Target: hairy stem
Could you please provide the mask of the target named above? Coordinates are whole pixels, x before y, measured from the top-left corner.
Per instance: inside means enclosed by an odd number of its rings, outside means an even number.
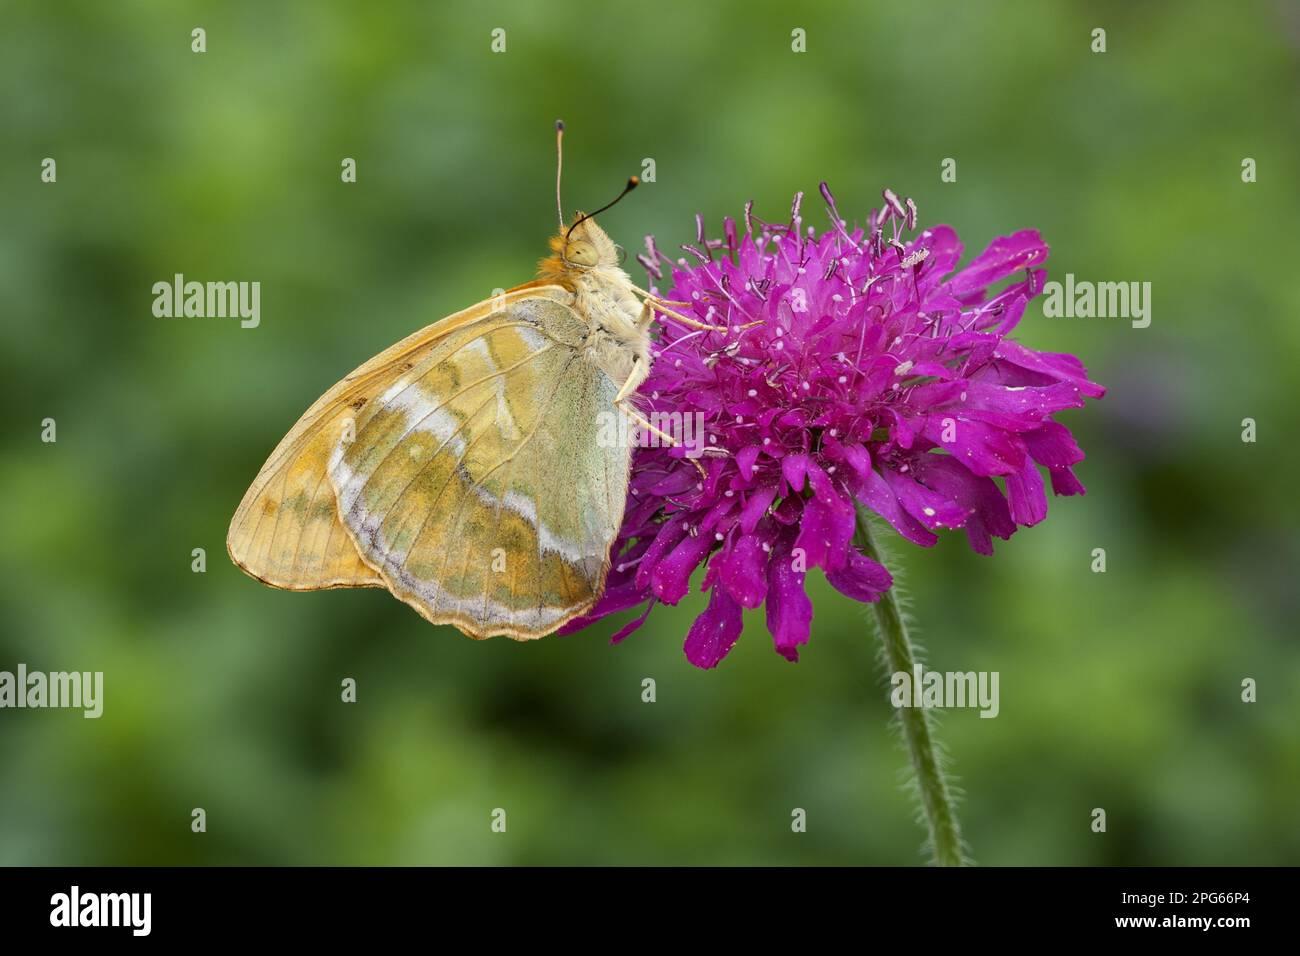
[[[959,824],[955,813],[953,796],[943,769],[930,718],[926,709],[916,705],[920,687],[913,687],[913,706],[898,708],[904,738],[912,766],[935,862],[942,866],[960,866],[964,861]],[[872,606],[883,647],[886,665],[890,674],[905,673],[912,680],[917,655],[899,606],[898,589],[896,584]],[[882,559],[872,536],[869,513],[859,505],[855,541],[863,554],[877,561]]]

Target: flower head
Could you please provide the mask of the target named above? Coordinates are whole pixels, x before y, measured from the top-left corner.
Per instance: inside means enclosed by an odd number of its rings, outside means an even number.
[[[1048,247],[1034,229],[999,238],[955,274],[963,248],[952,228],[939,226],[916,233],[916,206],[887,190],[865,229],[848,230],[827,187],[821,184],[833,228],[819,236],[800,219],[802,193],[795,197],[789,224],[761,223],[746,206],[743,237],[728,217],[722,239],[707,239],[697,215],[697,243],[682,247],[696,260],[673,263],[647,238],[647,254],[637,257],[656,282],[670,265],[672,285],[663,298],[688,302],[684,312],[727,331],[690,330],[666,319],[641,396],[650,419],[704,422],[703,447],[638,447],[624,523],[614,547],[606,592],[590,614],[567,625],[570,632],[617,611],[645,604],[644,612],[615,635],[616,642],[641,625],[656,602],[675,604],[688,592],[690,574],[703,563],[709,602],[687,633],[684,652],[697,667],[713,667],[727,654],[742,630],[742,609],[764,606],[777,651],[792,662],[809,636],[813,609],[803,585],[807,569],[818,566],[835,589],[858,601],[874,601],[893,583],[888,570],[853,547],[856,504],[872,510],[915,544],[932,546],[940,529],[963,529],[976,552],[992,554],[992,540],[1043,520],[1047,511],[1043,466],[1057,496],[1084,493],[1071,469],[1084,455],[1053,414],[1105,394],[1072,355],[1037,352],[1007,338],[1044,285]],[[1017,280],[990,295],[990,287],[1017,273]]]

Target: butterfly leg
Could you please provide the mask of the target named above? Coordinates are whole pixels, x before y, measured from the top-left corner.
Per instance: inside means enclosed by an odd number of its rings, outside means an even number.
[[[649,291],[633,285],[630,285],[633,291],[646,299],[652,299],[667,305],[673,306],[684,307],[692,305],[691,301],[671,300],[667,299]]]
[[[674,448],[682,443],[659,429],[637,412],[630,404],[623,402],[616,402],[616,406],[626,414],[636,424],[658,438],[666,445]],[[707,477],[707,473],[696,459],[688,455],[688,459],[703,478]]]
[[[628,404],[623,404],[618,407],[636,424],[643,428],[669,446],[674,447],[680,444],[676,439],[659,429],[642,416]]]
[[[629,375],[614,399],[615,404],[622,406],[626,403],[632,393],[637,390],[649,375],[650,370],[638,357],[634,357]],[[637,328],[641,328],[640,321]],[[642,318],[644,321],[644,311]]]
[[[662,441],[669,447],[676,447],[682,443],[652,424],[631,405],[630,397],[649,375],[649,370],[638,359],[633,362],[632,370],[614,400],[615,406],[623,412],[635,423]],[[688,456],[688,458],[703,477],[707,477],[705,471],[696,459]],[[648,302],[642,316],[650,310]]]
[[[647,300],[646,305],[661,314],[668,316],[689,327],[700,330],[727,332],[729,327],[703,323],[668,308],[657,300]]]
[[[645,333],[653,323],[654,319],[654,312],[650,300],[645,300],[643,304],[636,326],[638,333]]]
[[[649,304],[652,304],[655,311],[670,317],[689,327],[701,330],[726,332],[730,329],[726,326],[710,325],[688,317],[666,307],[659,300],[649,300]],[[747,329],[764,323],[760,320],[735,327],[737,331]]]
[[[662,299],[633,285],[633,290],[644,297],[643,309],[641,319],[638,323],[639,328],[648,328],[655,311],[672,318],[691,328],[708,331],[730,331],[727,326],[710,325],[684,315],[667,307],[669,304],[678,305],[690,304]],[[738,331],[762,324],[761,320],[736,327]]]

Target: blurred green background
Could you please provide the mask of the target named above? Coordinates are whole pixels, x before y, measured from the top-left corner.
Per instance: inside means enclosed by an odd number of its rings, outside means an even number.
[[[1296,253],[1300,15],[1296,3],[852,3],[796,12],[780,4],[251,3],[4,3],[0,36],[0,366],[7,405],[0,458],[0,669],[104,670],[105,715],[96,722],[69,711],[0,711],[0,864],[378,864],[916,864],[921,843],[867,614],[814,575],[814,637],[796,666],[775,655],[759,612],[720,669],[697,672],[680,652],[698,593],[614,649],[605,640],[620,622],[530,644],[470,641],[375,590],[297,594],[267,590],[232,567],[223,550],[228,518],[268,452],[311,401],[351,368],[415,328],[531,276],[554,222],[552,120],[567,120],[566,206],[593,208],[652,156],[658,177],[602,221],[630,249],[651,231],[668,250],[693,239],[696,210],[717,230],[752,197],[764,218],[782,219],[794,190],[808,191],[807,222],[824,224],[815,188],[828,179],[846,216],[862,218],[886,185],[917,200],[923,222],[955,225],[972,254],[997,235],[1037,226],[1052,246],[1051,278],[1153,282],[1151,328],[1116,319],[1045,319],[1038,299],[1016,333],[1030,347],[1078,353],[1110,395],[1064,417],[1086,450],[1086,498],[1053,499],[1049,519],[980,558],[955,534],[932,550],[895,546],[933,667],[1001,672],[1001,716],[950,712],[941,727],[966,795],[961,814],[974,857],[983,864],[1292,864],[1300,862],[1300,651],[1297,647],[1296,359],[1300,338]],[[151,286],[180,272],[193,279],[261,281],[261,327],[243,331],[235,319],[154,319]],[[1243,677],[1259,681],[1259,703],[1240,702]],[[342,158],[358,160],[358,183],[339,182]],[[1091,808],[1107,809],[1108,833],[1090,832]],[[39,182],[42,158],[57,159],[57,184]],[[340,702],[342,678],[358,680],[358,703]],[[494,807],[508,810],[508,833],[489,832]],[[206,808],[208,832],[190,832],[191,808]],[[957,159],[957,183],[940,183],[942,158]],[[808,833],[791,833],[792,808],[807,809]],[[1090,573],[1094,547],[1108,551],[1108,573]],[[1242,184],[1242,158],[1258,161],[1258,183]],[[207,29],[207,53],[190,52],[193,27]],[[43,418],[57,419],[57,444],[40,442]],[[1089,51],[1094,27],[1107,29],[1107,53]],[[1258,443],[1240,441],[1244,417],[1258,421]],[[642,678],[657,680],[657,703],[641,703]],[[190,572],[194,547],[207,549],[207,573]],[[508,31],[504,55],[488,49],[495,27]],[[791,52],[793,28],[807,30],[807,53]]]

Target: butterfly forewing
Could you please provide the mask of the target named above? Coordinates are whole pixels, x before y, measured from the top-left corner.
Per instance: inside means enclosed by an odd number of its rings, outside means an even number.
[[[520,639],[542,636],[591,607],[603,588],[609,549],[621,521],[628,480],[629,449],[600,440],[602,416],[614,415],[617,387],[580,352],[588,325],[565,304],[566,293],[538,289],[483,320],[445,336],[358,414],[354,441],[337,444],[328,467],[340,519],[365,561],[376,569],[389,589],[435,623],[452,623],[476,638],[503,633]]]

